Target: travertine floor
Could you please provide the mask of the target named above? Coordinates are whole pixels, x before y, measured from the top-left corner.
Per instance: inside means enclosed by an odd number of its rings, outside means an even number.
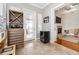
[[[34,40],[32,41],[25,42],[25,44],[24,48],[17,49],[17,50],[16,54],[19,55],[78,55],[79,53],[79,52],[73,50],[65,47],[61,45],[55,43],[51,43],[45,44],[41,43],[38,39],[37,41]]]

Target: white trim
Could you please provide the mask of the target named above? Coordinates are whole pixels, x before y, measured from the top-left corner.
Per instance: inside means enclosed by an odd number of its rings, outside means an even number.
[[[63,4],[60,4],[53,8],[51,8],[51,33],[50,33],[51,35],[50,38],[52,39],[50,41],[51,43],[53,42],[56,41],[56,37],[55,36],[57,36],[57,34],[56,33],[58,32],[56,31],[56,25],[54,24],[54,25],[52,25],[52,20],[54,19],[53,23],[55,21],[55,10],[59,9],[60,8],[68,4],[63,3]],[[53,32],[56,34],[52,35]],[[54,29],[52,29],[52,27],[54,27]],[[53,32],[52,32],[53,31]],[[53,36],[54,36],[54,37]],[[55,37],[55,38],[54,37]],[[53,39],[53,40],[52,40]]]
[[[34,14],[35,18],[34,17],[35,21],[35,41],[36,39],[36,24],[37,26],[36,21],[36,12],[34,10]]]
[[[46,5],[40,6],[41,4],[41,2],[39,6],[38,3],[28,3],[31,5],[38,8],[42,9],[46,7],[46,6],[50,4],[48,3],[44,4]]]
[[[36,38],[37,40],[41,38]]]
[[[54,11],[63,7],[68,4],[64,3],[63,3],[56,6],[57,7],[52,8]]]

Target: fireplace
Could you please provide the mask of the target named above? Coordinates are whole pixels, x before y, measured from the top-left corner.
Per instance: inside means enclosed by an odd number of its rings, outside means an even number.
[[[40,31],[40,41],[44,43],[49,43],[50,41],[50,31]]]

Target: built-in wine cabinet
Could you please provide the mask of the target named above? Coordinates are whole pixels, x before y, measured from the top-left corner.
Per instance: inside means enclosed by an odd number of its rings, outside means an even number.
[[[8,45],[16,45],[17,48],[23,47],[24,45],[24,36],[23,23],[23,13],[21,12],[10,10],[9,11],[9,22],[8,35]]]

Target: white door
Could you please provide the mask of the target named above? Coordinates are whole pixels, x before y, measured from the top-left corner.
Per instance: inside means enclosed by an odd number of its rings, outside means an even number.
[[[24,15],[24,41],[32,40],[36,38],[34,38],[35,32],[34,28],[35,28],[34,24],[34,20],[35,14],[34,16],[34,11],[29,10],[27,9],[23,9]]]

